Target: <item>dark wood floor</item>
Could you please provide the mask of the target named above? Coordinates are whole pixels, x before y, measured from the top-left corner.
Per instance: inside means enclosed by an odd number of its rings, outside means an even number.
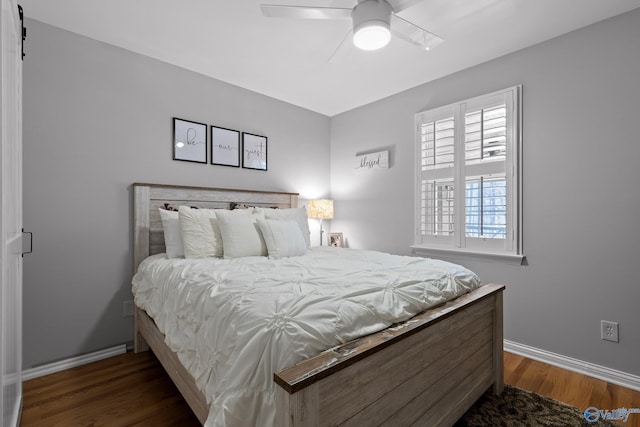
[[[201,426],[151,351],[137,354],[129,353],[28,381],[23,384],[23,408],[21,426],[58,426],[62,427],[85,426],[158,426]]]
[[[63,427],[82,426],[151,426],[156,427],[199,426],[198,422],[151,352],[137,354],[129,353],[25,382],[23,393],[23,410],[21,426],[59,426]],[[640,408],[640,392],[631,390],[505,352],[505,382],[552,398],[582,409],[593,406],[603,409]],[[633,414],[623,426],[640,427],[640,414]]]

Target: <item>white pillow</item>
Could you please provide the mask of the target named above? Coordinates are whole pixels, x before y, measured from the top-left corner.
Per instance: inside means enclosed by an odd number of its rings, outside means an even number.
[[[179,206],[179,219],[181,230],[185,258],[221,257],[223,254],[223,244],[216,218],[216,210],[212,209],[195,209],[185,206]]]
[[[298,223],[292,219],[277,220],[269,219],[258,219],[257,222],[267,247],[269,257],[275,259],[287,257],[304,255],[308,249]]]
[[[184,256],[184,250],[182,238],[182,234],[179,219],[179,213],[176,211],[171,211],[159,208],[160,217],[162,222],[167,258],[176,258]]]
[[[256,213],[262,214],[267,219],[291,219],[296,221],[300,228],[303,237],[308,249],[310,246],[310,230],[309,228],[307,211],[305,207],[280,209],[267,208],[255,207]]]
[[[247,214],[243,212],[245,210],[220,210],[217,215],[218,223],[222,237],[224,258],[228,259],[252,256],[266,256],[268,252],[264,239],[258,228],[256,221],[260,217],[259,215]]]

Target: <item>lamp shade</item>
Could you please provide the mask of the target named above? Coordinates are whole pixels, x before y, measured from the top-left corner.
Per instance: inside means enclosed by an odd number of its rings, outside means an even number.
[[[334,216],[334,211],[333,200],[327,199],[317,199],[313,200],[310,200],[307,208],[309,217],[319,219],[332,219]]]

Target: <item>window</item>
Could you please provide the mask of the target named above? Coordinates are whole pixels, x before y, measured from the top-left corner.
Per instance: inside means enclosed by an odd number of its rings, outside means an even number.
[[[521,180],[520,96],[522,87],[517,86],[508,89],[416,114],[416,232],[414,248],[419,252],[438,251],[489,254],[522,260],[522,254],[520,194]]]

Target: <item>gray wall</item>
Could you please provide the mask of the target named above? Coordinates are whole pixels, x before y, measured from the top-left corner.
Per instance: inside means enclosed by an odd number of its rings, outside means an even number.
[[[407,255],[413,240],[414,113],[522,83],[523,87],[524,171],[524,243],[527,265],[518,267],[486,262],[461,262],[476,271],[485,282],[499,282],[507,285],[505,296],[505,339],[640,376],[640,276],[638,272],[640,233],[640,145],[638,129],[640,106],[640,9],[498,59],[480,65],[332,118],[331,125],[331,191],[337,207],[331,231],[343,231],[351,247],[378,249]],[[392,165],[390,170],[355,175],[351,170],[356,153],[390,148]],[[620,322],[620,344],[600,340],[600,319]]]
[[[479,273],[484,282],[505,282],[505,339],[638,375],[640,347],[640,281],[637,271],[640,207],[640,146],[636,129],[640,107],[640,9],[444,78],[331,119],[242,89],[30,20],[24,75],[24,147],[25,229],[34,232],[34,253],[25,257],[24,304],[24,368],[131,341],[131,318],[122,318],[122,301],[130,298],[131,250],[131,183],[136,181],[295,191],[307,198],[328,196],[330,187],[337,211],[330,229],[344,232],[349,246],[409,254],[413,236],[413,119],[416,112],[518,84],[524,86],[524,234],[527,265],[515,267],[496,263],[462,262]],[[261,172],[171,161],[171,118],[175,116],[269,136],[269,172]],[[392,167],[386,172],[352,174],[354,155],[389,148]],[[599,340],[600,319],[620,322],[620,344]]]
[[[122,318],[122,301],[131,299],[130,284],[132,269],[131,223],[131,182],[146,182],[299,192],[304,199],[325,196],[329,194],[329,118],[204,76],[55,28],[33,20],[27,20],[28,34],[24,67],[24,228],[34,233],[34,252],[24,258],[24,368],[128,342],[132,339],[132,318]],[[173,116],[268,136],[268,172],[172,161],[172,120]]]

